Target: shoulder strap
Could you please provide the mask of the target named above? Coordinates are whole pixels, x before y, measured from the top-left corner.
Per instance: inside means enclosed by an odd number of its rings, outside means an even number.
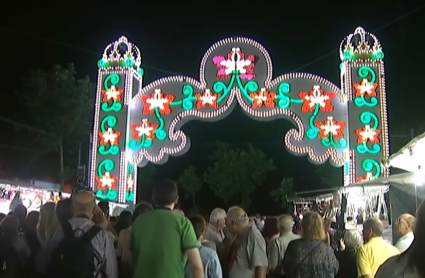
[[[62,224],[62,228],[64,233],[65,238],[74,238],[74,233],[72,229],[71,223],[68,222],[70,221],[66,221],[66,222]]]
[[[91,242],[91,241],[102,229],[101,227],[94,225],[82,236],[82,239],[87,242]]]

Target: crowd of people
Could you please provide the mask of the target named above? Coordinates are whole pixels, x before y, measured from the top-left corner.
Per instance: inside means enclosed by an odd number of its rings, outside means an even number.
[[[97,206],[94,194],[86,190],[76,193],[69,199],[63,199],[56,203],[45,203],[38,212],[28,212],[24,206],[18,205],[7,215],[0,215],[0,277],[57,278],[65,277],[82,278],[94,277],[99,278],[260,278],[322,278],[360,278],[425,277],[425,266],[422,262],[420,251],[425,247],[425,205],[422,205],[417,217],[407,214],[400,215],[396,224],[401,237],[394,246],[382,239],[384,227],[380,219],[372,218],[363,221],[363,235],[354,227],[347,226],[341,241],[334,238],[336,234],[331,227],[329,219],[323,219],[319,213],[311,211],[304,213],[298,230],[292,215],[284,215],[263,219],[259,216],[252,218],[240,207],[231,207],[226,211],[220,208],[214,209],[207,220],[199,215],[185,216],[183,212],[176,209],[179,199],[176,183],[168,180],[156,182],[153,192],[152,204],[138,203],[133,213],[124,210],[117,219],[109,217],[109,202],[101,201]]]

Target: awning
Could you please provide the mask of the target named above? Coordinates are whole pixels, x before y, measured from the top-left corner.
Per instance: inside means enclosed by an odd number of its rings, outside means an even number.
[[[384,162],[386,167],[393,167],[407,171],[414,172],[418,170],[418,168],[424,170],[425,168],[425,132],[413,139],[407,144],[403,147],[397,152],[390,156],[388,160]]]

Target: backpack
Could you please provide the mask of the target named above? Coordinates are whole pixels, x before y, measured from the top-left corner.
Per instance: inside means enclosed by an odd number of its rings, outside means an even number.
[[[14,241],[10,239],[12,238],[5,236],[3,233],[0,237],[0,277],[4,278],[11,277],[21,277],[23,274],[24,265],[21,256],[16,248],[14,247],[13,243]]]
[[[60,243],[54,252],[48,272],[48,277],[63,278],[92,278],[95,270],[94,261],[95,253],[91,241],[91,240],[103,229],[97,226],[92,227],[80,237],[76,237],[74,232],[70,223],[66,222],[62,226],[65,237]]]

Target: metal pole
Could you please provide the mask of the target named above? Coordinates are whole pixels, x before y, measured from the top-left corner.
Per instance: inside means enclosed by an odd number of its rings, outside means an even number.
[[[411,132],[410,136],[411,134],[411,139],[414,139],[414,130],[415,129],[411,128]]]
[[[64,184],[64,163],[63,148],[62,137],[60,137],[59,141],[59,145],[60,151],[59,149],[60,155],[60,176],[61,186],[61,190],[63,190]]]
[[[81,165],[81,143],[79,143],[79,147],[78,158],[78,167],[82,166]]]

